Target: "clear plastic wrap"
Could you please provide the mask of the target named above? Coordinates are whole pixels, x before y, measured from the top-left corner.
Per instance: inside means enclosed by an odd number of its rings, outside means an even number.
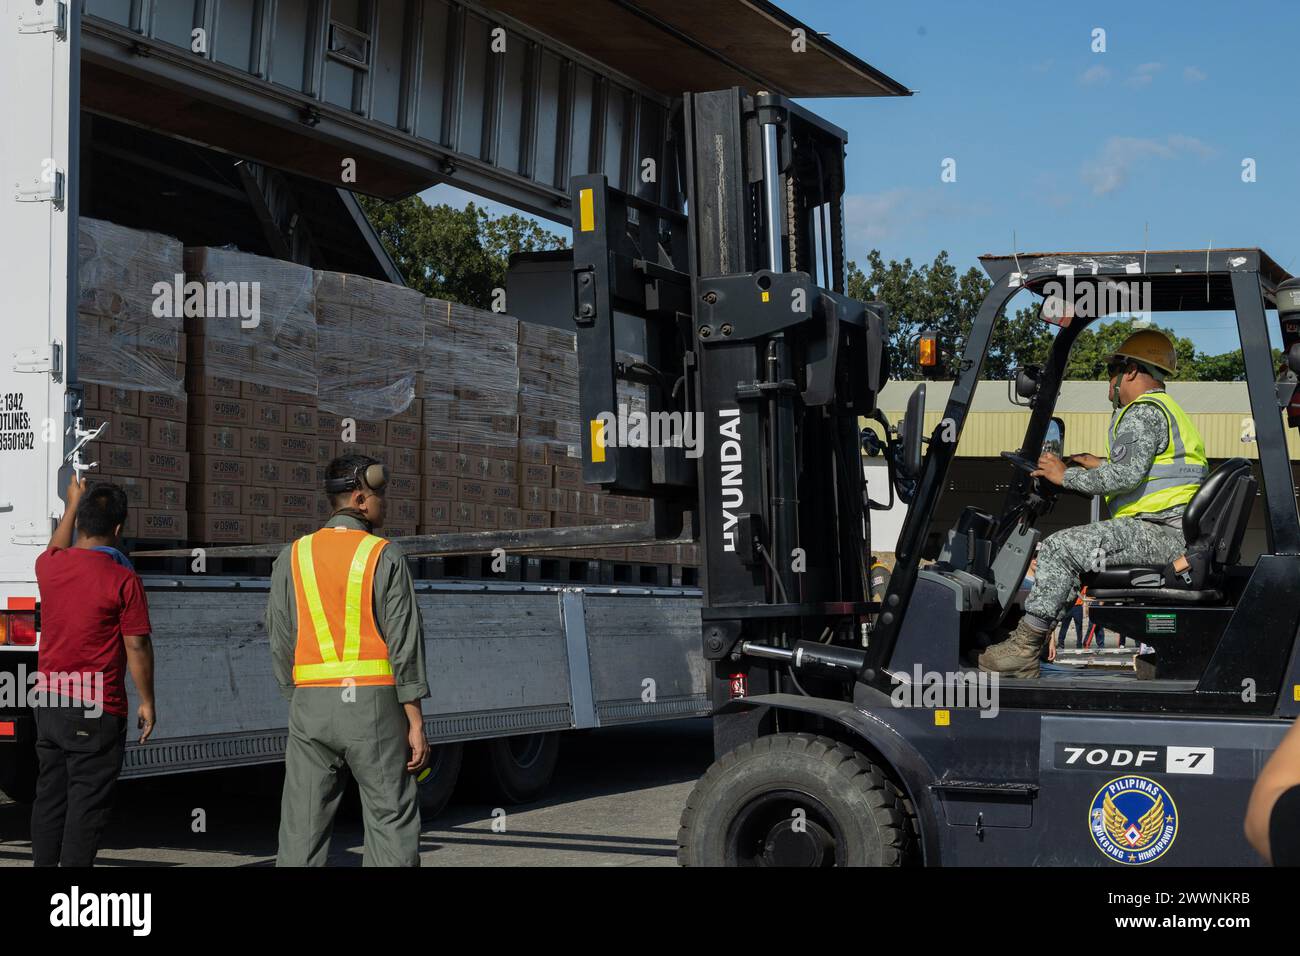
[[[577,353],[575,333],[529,323],[519,323],[519,352],[520,440],[548,445],[576,456],[581,438],[579,418]]]
[[[416,377],[423,369],[426,301],[420,292],[383,281],[341,273],[321,272],[315,273],[315,303],[319,340],[319,407],[339,415],[368,420],[383,420],[406,411],[414,399]]]
[[[519,439],[520,379],[518,364],[518,321],[509,316],[430,298],[425,303],[425,364],[420,386],[426,436],[431,441],[487,444],[513,448]]]
[[[84,218],[79,220],[78,251],[77,354],[79,379],[83,382],[176,395],[183,395],[185,360],[180,309],[173,300],[177,279],[183,272],[181,242],[157,233],[130,229],[106,221]],[[160,295],[159,282],[168,290]]]
[[[318,333],[313,299],[314,273],[308,267],[228,249],[190,247],[185,250],[186,279],[204,283],[204,305],[199,315],[186,315],[186,328],[191,336],[190,359],[206,374],[313,395],[318,392]]]

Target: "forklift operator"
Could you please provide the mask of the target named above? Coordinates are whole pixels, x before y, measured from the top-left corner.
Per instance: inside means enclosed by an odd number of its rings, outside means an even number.
[[[1175,348],[1165,335],[1151,329],[1132,333],[1108,359],[1109,396],[1115,411],[1108,431],[1108,460],[1084,453],[1063,459],[1049,453],[1042,454],[1032,475],[1077,493],[1105,496],[1111,519],[1062,530],[1045,537],[1040,549],[1035,584],[1024,604],[1025,615],[1008,638],[987,648],[978,657],[979,670],[1014,677],[1038,678],[1040,656],[1050,630],[1061,620],[1076,600],[1083,574],[1115,566],[1169,563],[1186,549],[1181,524],[1183,511],[1209,472],[1203,439],[1185,412],[1164,391],[1164,379],[1176,371]]]

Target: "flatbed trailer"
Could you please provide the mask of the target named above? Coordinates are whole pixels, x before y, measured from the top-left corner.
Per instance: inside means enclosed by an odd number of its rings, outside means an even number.
[[[199,53],[180,44],[179,22],[163,4],[0,2],[0,70],[10,101],[0,166],[9,185],[0,233],[0,283],[8,300],[0,376],[0,618],[0,680],[17,689],[35,667],[39,645],[39,597],[33,566],[59,516],[83,403],[75,335],[79,216],[101,214],[178,236],[188,229],[217,244],[266,242],[263,253],[401,282],[338,173],[340,158],[361,158],[357,191],[393,197],[444,181],[551,213],[568,170],[522,177],[504,154],[480,155],[477,144],[421,140],[422,123],[400,135],[385,118],[390,97],[411,108],[410,83],[465,84],[493,11],[433,0],[363,5],[366,64],[341,57],[330,38],[348,35],[346,4],[263,5],[254,13],[236,4],[209,4],[194,23],[216,45]],[[668,567],[512,554],[507,574],[493,576],[477,556],[414,559],[432,692],[423,707],[436,762],[421,787],[425,809],[436,809],[451,795],[466,742],[482,746],[504,799],[529,799],[543,791],[555,762],[557,734],[566,730],[709,714],[711,705],[699,642],[699,591]],[[288,707],[274,683],[264,624],[269,560],[214,560],[205,574],[191,573],[187,561],[139,560],[150,600],[160,724],[152,740],[127,750],[124,777],[141,777],[279,761],[284,751]],[[662,154],[652,119],[671,99],[503,15],[512,50],[583,77],[619,82],[647,123],[623,148]],[[0,696],[0,792],[29,799],[34,787],[34,720],[25,700]],[[419,40],[399,49],[404,89],[368,89],[364,110],[335,100],[334,74],[370,78],[413,18],[422,25]],[[531,122],[566,148],[604,126],[603,117],[546,131],[550,96],[581,108],[582,91],[547,88],[544,69]],[[467,125],[477,112],[499,126],[510,104],[476,81],[458,89],[456,107]],[[280,65],[269,72],[229,57],[231,47],[257,34]],[[297,36],[310,60],[295,91],[281,70]],[[237,171],[240,191],[210,173],[214,166]],[[141,104],[161,98],[186,107],[141,112]]]

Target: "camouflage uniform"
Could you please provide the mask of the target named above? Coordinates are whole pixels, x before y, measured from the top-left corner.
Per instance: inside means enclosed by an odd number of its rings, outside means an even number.
[[[1055,532],[1042,541],[1034,586],[1025,602],[1026,615],[1038,620],[1031,622],[1046,628],[1062,619],[1073,604],[1080,587],[1080,575],[1112,566],[1168,563],[1186,549],[1181,525],[1183,504],[1160,512],[1142,516],[1106,520]],[[1169,439],[1169,423],[1161,409],[1150,404],[1138,404],[1125,413],[1111,448],[1110,460],[1091,470],[1076,466],[1067,468],[1062,487],[1088,495],[1109,495],[1131,491],[1147,476],[1157,455],[1164,451]]]

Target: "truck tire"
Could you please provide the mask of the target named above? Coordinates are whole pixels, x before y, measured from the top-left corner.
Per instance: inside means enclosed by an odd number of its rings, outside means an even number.
[[[711,766],[692,791],[682,815],[678,838],[678,863],[685,866],[902,866],[908,846],[909,825],[900,790],[868,758],[844,744],[823,736],[801,733],[764,736],[730,751]]]
[[[524,804],[538,799],[549,786],[558,760],[559,733],[550,732],[491,739],[479,742],[474,746],[472,757],[476,795],[488,801],[498,801],[508,804]]]
[[[432,746],[428,767],[417,776],[417,788],[422,821],[429,822],[436,818],[450,801],[459,779],[463,763],[464,745],[458,742]]]
[[[0,791],[18,804],[28,805],[33,803],[39,769],[34,745],[20,743],[0,748]]]

